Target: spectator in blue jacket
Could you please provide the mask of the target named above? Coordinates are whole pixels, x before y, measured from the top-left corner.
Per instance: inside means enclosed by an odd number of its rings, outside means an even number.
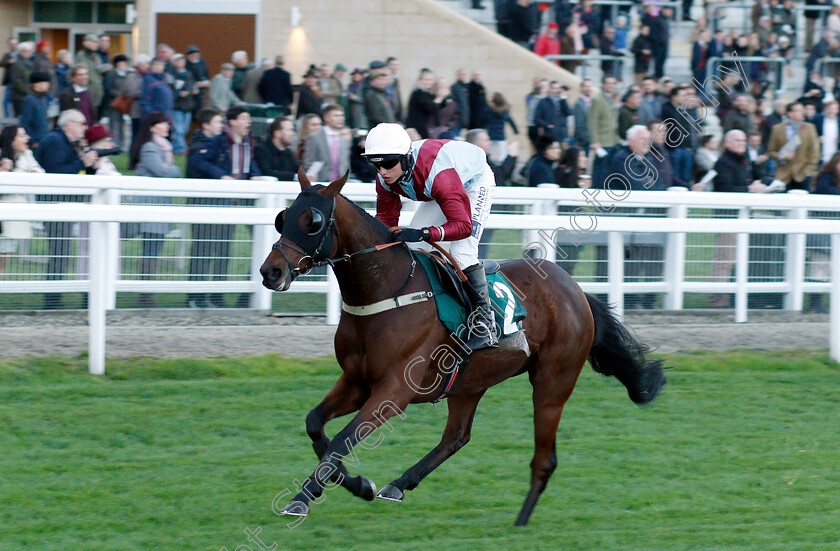
[[[250,131],[251,125],[251,116],[243,106],[233,106],[226,112],[227,126],[224,132],[208,141],[207,146],[194,153],[190,159],[191,165],[196,171],[198,177],[216,179],[233,179],[242,180],[262,175],[257,165],[255,155],[254,140]]]
[[[565,87],[553,80],[550,84],[550,93],[548,97],[541,99],[537,105],[534,117],[534,122],[539,134],[544,135],[548,135],[560,142],[564,142],[567,137],[567,117],[572,114],[567,104]]]
[[[243,106],[232,106],[226,113],[227,127],[222,133],[210,139],[189,157],[191,170],[190,174],[200,178],[235,180],[241,180],[258,177],[262,175],[257,164],[253,137],[250,131],[251,125],[251,116]],[[211,231],[213,237],[205,241],[205,246],[215,251],[216,268],[215,277],[223,278],[227,275],[230,253],[230,248],[235,229],[234,225],[219,225]],[[209,296],[209,303],[194,295],[190,299],[190,307],[224,306],[223,297],[218,294]],[[241,200],[221,199],[219,204],[232,205],[241,205]],[[246,306],[247,295],[242,295],[237,305]]]
[[[32,149],[35,150],[46,137],[50,130],[50,123],[48,115],[48,107],[52,98],[48,93],[51,83],[50,75],[43,72],[34,72],[30,75],[31,91],[25,98],[20,119],[20,123],[30,136]]]
[[[559,142],[548,135],[538,137],[536,144],[537,153],[527,162],[525,170],[527,177],[527,185],[533,187],[537,186],[544,183],[556,183],[554,164],[561,158],[561,146]]]
[[[95,173],[98,156],[96,152],[83,148],[81,144],[87,125],[85,115],[80,111],[72,109],[62,112],[58,117],[57,128],[42,141],[41,146],[36,153],[36,159],[46,172],[61,174]],[[44,222],[49,244],[49,255],[46,271],[46,280],[59,280],[68,271],[72,252],[72,222]],[[35,200],[47,202],[82,202],[84,197],[76,195],[37,195]],[[61,295],[56,293],[46,293],[44,305],[46,309],[56,309],[61,307]]]
[[[150,68],[143,76],[143,86],[140,99],[141,113],[141,117],[153,112],[163,112],[171,121],[173,116],[175,95],[174,91],[168,79],[167,73],[165,73],[166,63],[162,60],[156,58],[152,60]]]

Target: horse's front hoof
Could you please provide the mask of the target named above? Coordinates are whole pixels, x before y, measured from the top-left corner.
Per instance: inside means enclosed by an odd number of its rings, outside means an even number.
[[[307,517],[310,511],[310,507],[306,503],[295,500],[291,500],[282,510],[280,514],[288,516],[303,517]]]
[[[377,498],[389,501],[398,502],[403,501],[404,497],[404,493],[400,489],[396,487],[391,484],[386,484],[378,493],[376,496]]]
[[[363,499],[367,501],[373,501],[376,496],[376,487],[373,481],[368,478],[364,477],[360,477],[361,481],[361,490],[359,496]]]

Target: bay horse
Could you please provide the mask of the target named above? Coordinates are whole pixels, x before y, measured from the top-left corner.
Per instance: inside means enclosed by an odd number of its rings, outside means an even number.
[[[364,500],[383,499],[402,502],[405,491],[415,489],[426,476],[469,442],[476,406],[489,388],[513,376],[527,373],[533,389],[535,448],[531,465],[530,488],[515,524],[525,526],[557,463],[556,434],[561,414],[587,359],[597,373],[615,377],[626,387],[631,401],[641,405],[653,400],[666,382],[661,362],[645,359],[648,348],[633,337],[602,301],[584,293],[575,280],[553,262],[518,259],[501,262],[501,271],[521,294],[528,315],[522,323],[528,350],[485,349],[474,352],[467,370],[448,399],[448,418],[440,443],[412,467],[377,493],[374,483],[364,476],[351,477],[342,461],[358,443],[367,449],[376,447],[364,439],[395,415],[402,417],[409,404],[431,402],[440,396],[454,357],[463,347],[439,320],[434,299],[396,307],[395,297],[428,295],[431,286],[424,270],[417,269],[407,246],[401,243],[394,245],[390,229],[340,194],[348,174],[325,186],[313,186],[301,170],[299,179],[302,191],[289,207],[278,215],[275,225],[281,236],[260,268],[266,288],[285,292],[295,278],[315,265],[332,265],[344,304],[354,307],[391,303],[390,308],[364,316],[343,311],[335,335],[335,353],[343,373],[324,399],[306,417],[306,429],[320,463],[279,515],[307,516],[311,501],[321,496],[327,483],[338,484]],[[330,441],[323,428],[329,420],[355,412],[354,418]]]

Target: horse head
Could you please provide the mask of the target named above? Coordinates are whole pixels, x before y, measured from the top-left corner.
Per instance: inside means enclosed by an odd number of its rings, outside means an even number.
[[[335,218],[337,199],[348,177],[348,173],[326,186],[320,185],[312,185],[301,166],[299,173],[299,180],[302,191],[288,208],[280,212],[275,219],[275,228],[281,236],[260,268],[264,286],[273,290],[286,291],[296,277],[307,273],[315,266],[334,257],[337,253],[340,246],[338,242]]]

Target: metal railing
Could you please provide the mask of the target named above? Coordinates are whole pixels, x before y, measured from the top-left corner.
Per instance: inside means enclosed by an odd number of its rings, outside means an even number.
[[[785,64],[790,63],[787,59],[780,57],[752,56],[736,57],[727,56],[723,57],[713,57],[708,59],[706,67],[706,78],[718,74],[718,68],[721,64],[738,62],[742,64],[757,63],[764,63],[777,64],[778,68],[776,73],[777,77],[775,92],[780,94],[784,89],[784,68]]]
[[[625,54],[621,55],[582,54],[557,54],[544,56],[544,59],[551,61],[585,61],[578,66],[582,68],[580,77],[587,78],[587,72],[588,66],[587,61],[613,61],[617,63],[617,71],[618,75],[611,75],[619,78],[623,78],[625,66],[625,62],[629,63],[632,59],[632,55]]]

